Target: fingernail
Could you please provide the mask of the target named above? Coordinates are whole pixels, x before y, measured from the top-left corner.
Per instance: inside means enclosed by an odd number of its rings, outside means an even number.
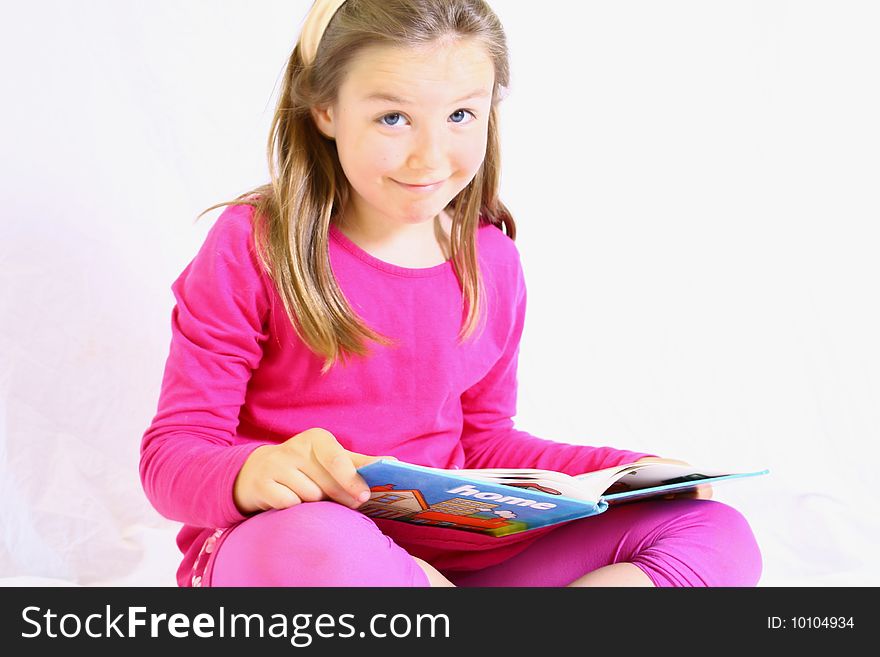
[[[371,493],[368,491],[363,491],[358,497],[358,501],[361,502],[366,502],[371,497]]]

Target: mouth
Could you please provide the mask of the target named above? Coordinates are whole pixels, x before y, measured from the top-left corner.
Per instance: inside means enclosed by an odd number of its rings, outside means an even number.
[[[444,184],[445,180],[431,183],[419,184],[409,184],[394,180],[402,187],[411,191],[425,193],[431,192],[437,190]]]

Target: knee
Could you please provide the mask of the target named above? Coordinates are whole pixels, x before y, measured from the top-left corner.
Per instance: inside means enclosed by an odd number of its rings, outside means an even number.
[[[755,536],[750,525],[741,512],[726,504],[712,500],[693,500],[688,515],[702,531],[707,548],[714,557],[714,567],[708,569],[705,577],[707,586],[750,587],[757,585],[762,572],[762,556]]]
[[[311,502],[285,509],[264,512],[250,518],[232,530],[217,552],[211,584],[222,586],[229,573],[249,586],[411,586],[420,569],[409,555],[381,532],[371,520],[359,512],[332,502]]]
[[[265,554],[293,557],[300,568],[309,572],[332,571],[350,571],[361,554],[373,554],[387,548],[389,541],[368,518],[356,511],[332,502],[304,503],[288,509],[266,512],[263,519],[266,526],[260,534],[261,542],[257,549]]]

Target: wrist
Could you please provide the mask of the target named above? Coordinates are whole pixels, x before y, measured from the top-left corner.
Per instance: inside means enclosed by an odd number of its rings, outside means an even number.
[[[690,463],[681,460],[671,459],[659,457],[649,456],[651,457],[644,457],[636,461],[636,463],[645,463],[649,462],[656,463],[675,464],[684,465],[690,465]]]
[[[263,451],[267,448],[273,447],[273,445],[261,445],[250,452],[235,477],[232,488],[232,494],[233,504],[241,515],[248,516],[260,510],[252,494],[254,486],[252,472],[259,460],[264,456]]]

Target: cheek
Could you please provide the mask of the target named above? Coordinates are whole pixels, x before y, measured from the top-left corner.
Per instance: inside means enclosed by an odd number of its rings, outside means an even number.
[[[487,144],[487,136],[484,135],[482,139],[474,140],[466,144],[459,150],[458,159],[458,168],[463,172],[471,176],[475,174],[482,165],[485,159]]]
[[[370,139],[362,139],[354,146],[348,149],[348,158],[352,165],[359,173],[360,177],[368,179],[378,179],[400,168],[399,163],[405,156],[397,151],[393,145],[389,145],[388,140]]]
[[[391,167],[393,160],[393,156],[384,140],[374,138],[367,130],[363,130],[358,127],[345,126],[338,131],[336,144],[338,155],[344,171],[349,179],[354,180],[368,181]]]

